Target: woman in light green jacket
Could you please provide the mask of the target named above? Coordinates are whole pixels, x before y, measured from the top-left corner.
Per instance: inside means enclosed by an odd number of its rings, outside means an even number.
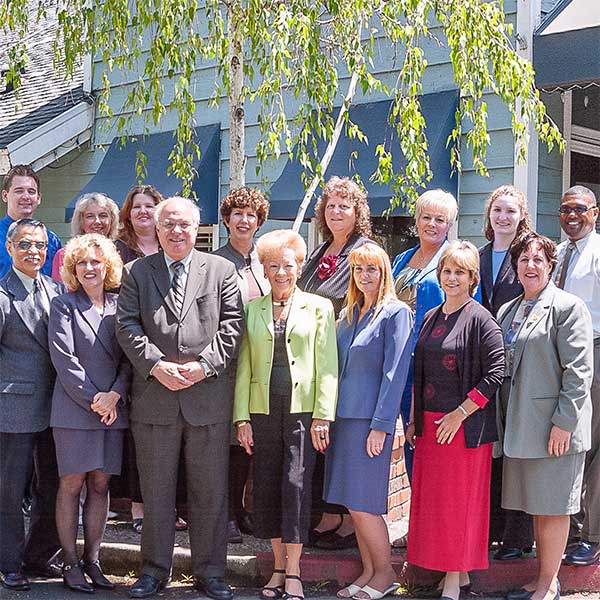
[[[311,505],[311,480],[317,451],[324,452],[329,443],[329,423],[335,416],[338,372],[334,312],[330,301],[319,296],[302,292],[296,285],[306,254],[306,246],[300,235],[288,230],[278,230],[266,234],[257,241],[258,255],[272,289],[271,294],[252,301],[246,306],[246,331],[239,354],[234,405],[234,420],[241,446],[255,458],[253,523],[256,537],[271,539],[275,565],[273,576],[260,593],[264,600],[283,597],[287,600],[304,598],[299,566],[302,545],[308,540]]]

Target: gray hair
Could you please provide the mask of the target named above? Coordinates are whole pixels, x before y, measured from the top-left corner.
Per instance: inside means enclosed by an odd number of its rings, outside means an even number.
[[[597,202],[595,195],[592,190],[584,186],[580,185],[576,185],[571,187],[565,191],[562,197],[563,201],[567,196],[581,196],[588,197],[596,206]]]
[[[458,213],[458,206],[455,197],[449,192],[438,188],[438,189],[429,190],[420,195],[415,204],[415,220],[417,220],[425,210],[431,209],[435,209],[446,213],[448,224],[451,227],[455,221]]]
[[[7,241],[12,242],[16,237],[19,232],[22,228],[27,226],[35,228],[39,228],[43,230],[47,238],[48,237],[47,230],[46,226],[40,221],[36,219],[30,218],[22,218],[12,223],[9,227],[7,233]]]
[[[82,195],[77,201],[74,210],[71,222],[71,227],[72,235],[76,236],[84,233],[83,226],[83,214],[88,207],[92,204],[96,204],[103,208],[106,208],[111,214],[111,224],[108,238],[115,239],[117,235],[119,222],[119,209],[117,205],[111,198],[104,194],[99,192],[93,192]]]
[[[200,225],[200,210],[198,206],[195,202],[190,199],[179,196],[172,196],[167,198],[163,201],[156,205],[154,213],[154,220],[156,225],[159,225],[160,220],[162,213],[166,206],[170,201],[182,201],[190,207],[192,211],[192,219],[195,225]]]

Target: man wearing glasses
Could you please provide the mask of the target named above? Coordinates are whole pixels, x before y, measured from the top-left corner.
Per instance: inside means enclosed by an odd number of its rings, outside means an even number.
[[[199,222],[199,209],[190,199],[172,197],[159,204],[154,214],[161,252],[140,259],[126,266],[117,308],[117,338],[134,369],[131,393],[131,428],[135,441],[142,493],[145,509],[141,546],[143,562],[142,576],[130,589],[130,597],[143,598],[156,594],[167,584],[171,572],[175,527],[175,496],[180,450],[183,446],[187,482],[190,537],[194,586],[214,600],[230,600],[234,595],[223,579],[226,560],[228,505],[227,501],[229,448],[232,411],[228,369],[242,333],[243,313],[235,268],[231,262],[221,257],[202,253],[194,249]]]
[[[0,221],[0,279],[9,271],[11,264],[11,258],[5,247],[5,243],[8,230],[11,224],[20,219],[27,218],[33,218],[35,211],[39,205],[41,200],[39,177],[29,165],[16,165],[4,176],[2,184],[2,200],[7,206],[7,214]],[[54,255],[61,246],[60,240],[54,232],[47,230],[48,238],[48,246],[46,252],[46,259],[40,271],[45,275],[50,276]]]
[[[583,484],[582,513],[572,517],[572,534],[575,528],[575,541],[567,547],[565,563],[577,566],[586,566],[595,562],[600,555],[600,236],[595,229],[599,211],[594,193],[584,186],[575,186],[568,189],[563,195],[560,209],[560,225],[568,239],[558,246],[558,260],[554,282],[560,287],[584,300],[591,314],[594,332],[594,373],[591,394],[593,409],[591,437],[591,449],[587,452]]]
[[[29,590],[27,574],[49,576],[48,562],[60,548],[55,521],[55,500],[58,487],[58,477],[53,439],[49,424],[52,390],[56,376],[48,351],[47,326],[50,303],[55,296],[66,292],[65,286],[40,273],[47,255],[48,237],[46,227],[37,220],[25,218],[12,223],[7,231],[6,250],[12,261],[12,267],[0,281],[0,425],[0,559],[1,580],[4,587],[13,590]],[[25,538],[22,501],[34,472],[32,490],[33,500],[29,531]]]

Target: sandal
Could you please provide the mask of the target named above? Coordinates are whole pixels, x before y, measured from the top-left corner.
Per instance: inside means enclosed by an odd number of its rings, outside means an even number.
[[[142,533],[143,523],[143,518],[136,518],[132,520],[132,528],[136,533],[140,534]]]
[[[363,588],[353,583],[352,583],[347,586],[340,589],[336,594],[337,598],[347,599],[351,598],[356,594],[364,589]],[[345,591],[347,595],[341,593]]]
[[[305,596],[303,594],[302,596],[295,594],[291,594],[287,592],[284,592],[282,596],[282,600],[292,600],[290,599],[304,600]],[[287,579],[291,579],[299,581],[302,583],[300,576],[296,575],[292,575],[286,574],[285,577]]]
[[[405,548],[407,547],[408,537],[408,532],[398,538],[392,542],[392,547],[397,548]]]
[[[278,599],[282,597],[284,593],[284,588],[283,584],[278,586],[267,586],[263,587],[259,595],[263,600],[269,600]],[[285,574],[285,569],[274,569],[272,573]],[[271,594],[264,594],[265,590],[273,593]]]
[[[397,583],[393,583],[390,587],[385,590],[380,591],[370,586],[366,585],[360,590],[367,595],[370,600],[380,600],[389,594],[395,594],[401,586]],[[355,595],[352,597],[356,600],[363,600],[363,599]]]

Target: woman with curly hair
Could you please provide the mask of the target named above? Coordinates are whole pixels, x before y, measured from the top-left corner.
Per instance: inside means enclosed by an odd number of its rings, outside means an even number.
[[[367,195],[357,183],[346,177],[342,178],[333,175],[324,186],[322,195],[317,202],[315,208],[315,215],[319,229],[325,241],[313,251],[304,268],[298,283],[299,289],[328,298],[333,303],[336,319],[343,306],[350,282],[351,272],[348,256],[356,248],[371,240],[370,210],[367,201]],[[323,488],[324,460],[322,456],[318,456],[313,483],[314,512],[322,512],[322,517],[317,526],[312,530],[310,543],[322,549],[334,549],[354,547],[357,543],[351,519],[346,508],[342,506],[320,502]]]

